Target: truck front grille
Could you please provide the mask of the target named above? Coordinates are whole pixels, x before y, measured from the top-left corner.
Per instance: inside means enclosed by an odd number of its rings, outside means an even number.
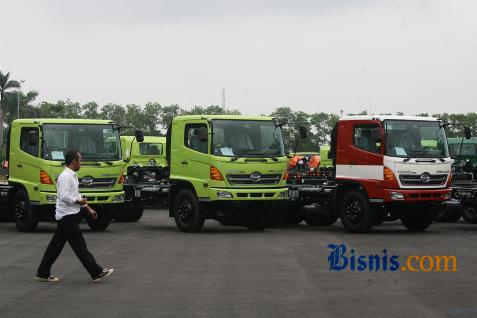
[[[402,185],[409,186],[417,186],[438,185],[442,185],[446,182],[448,174],[428,174],[424,177],[421,177],[425,174],[420,174],[422,175],[400,175],[399,178],[402,184]]]
[[[230,174],[226,176],[230,185],[255,185],[257,184],[262,185],[266,184],[267,185],[272,185],[280,183],[281,175],[279,174],[261,174],[259,178],[258,176],[253,177],[249,174]]]
[[[82,179],[79,179],[79,188],[82,189],[98,189],[103,188],[103,189],[107,188],[111,188],[115,185],[116,181],[116,178],[94,178],[92,183],[91,184],[82,182]]]

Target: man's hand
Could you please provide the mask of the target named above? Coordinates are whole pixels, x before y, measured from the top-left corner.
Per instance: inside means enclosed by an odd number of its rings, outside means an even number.
[[[93,219],[94,220],[98,219],[97,218],[97,212],[90,207],[91,206],[86,205],[85,208],[86,206],[87,211],[91,216]]]
[[[87,203],[87,198],[82,198],[81,200],[77,200],[76,203],[80,205],[86,205]]]

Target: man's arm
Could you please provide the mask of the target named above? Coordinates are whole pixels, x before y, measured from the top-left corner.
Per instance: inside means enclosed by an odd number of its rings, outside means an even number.
[[[58,180],[57,184],[58,190],[58,198],[62,201],[69,204],[86,204],[88,200],[75,197],[72,192],[73,182],[68,178],[60,177]]]

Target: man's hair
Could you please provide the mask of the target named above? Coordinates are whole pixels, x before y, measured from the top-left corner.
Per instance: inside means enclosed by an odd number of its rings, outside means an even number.
[[[64,159],[65,157],[65,165],[67,165],[71,164],[74,159],[79,159],[79,151],[77,150],[68,150],[65,154]]]

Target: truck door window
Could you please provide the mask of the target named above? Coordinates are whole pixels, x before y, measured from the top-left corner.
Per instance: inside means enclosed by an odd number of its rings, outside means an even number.
[[[35,141],[35,143],[31,143],[31,137],[30,135],[35,132],[37,137],[38,135],[38,128],[34,127],[24,127],[21,129],[20,144],[20,149],[25,152],[35,157],[38,157],[39,149],[39,143],[37,138]]]
[[[379,127],[379,125],[369,124],[365,124],[361,125],[354,125],[353,142],[354,146],[365,151],[375,153],[380,153],[380,143],[375,141],[372,137],[372,130]]]
[[[139,148],[141,156],[142,155],[153,155],[158,156],[162,155],[163,151],[163,149],[162,144],[158,143],[144,143],[144,142],[139,144]]]
[[[186,147],[199,152],[207,154],[208,152],[208,137],[206,141],[201,141],[199,135],[199,128],[204,128],[208,129],[206,124],[186,124],[185,126],[184,139],[184,144]]]

